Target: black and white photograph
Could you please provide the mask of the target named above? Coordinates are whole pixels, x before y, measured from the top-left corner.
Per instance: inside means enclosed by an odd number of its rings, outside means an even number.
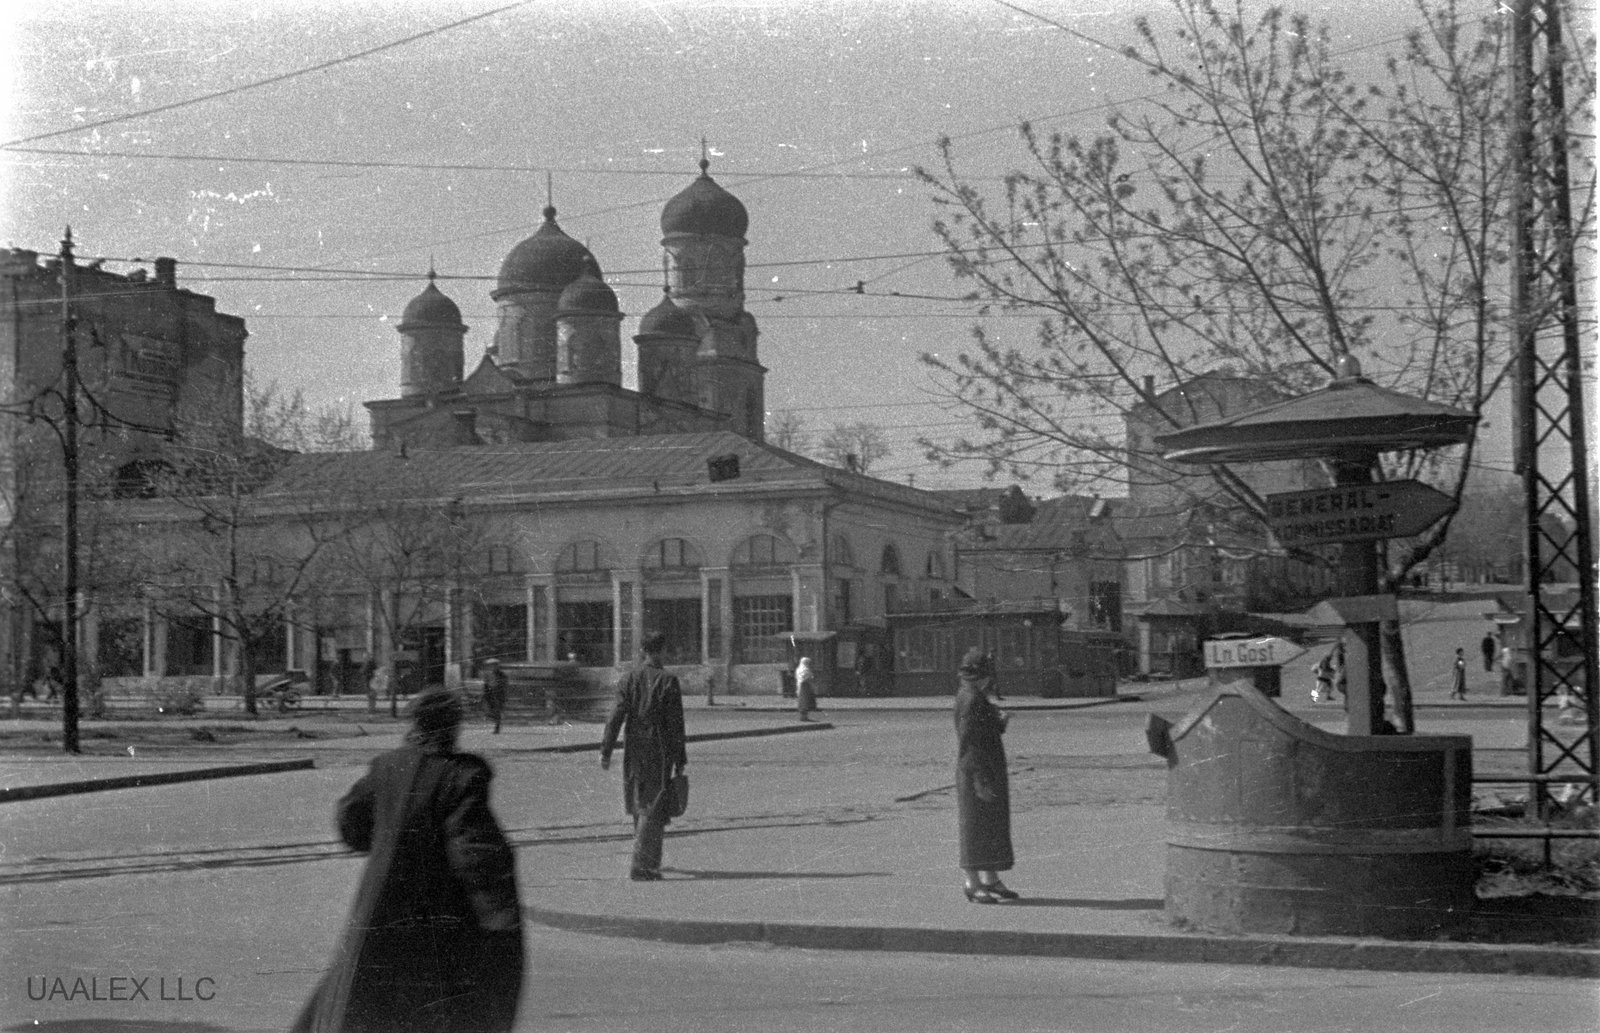
[[[1596,8],[1584,0],[11,0],[0,4],[0,1033],[1586,1033],[1600,1026],[1600,718],[1596,547]]]

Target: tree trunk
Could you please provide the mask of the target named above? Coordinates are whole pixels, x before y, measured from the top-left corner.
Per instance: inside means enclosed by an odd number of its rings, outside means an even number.
[[[1385,678],[1389,691],[1395,727],[1402,734],[1414,734],[1415,728],[1411,687],[1409,678],[1404,641],[1399,621],[1383,621],[1380,627],[1380,637]]]

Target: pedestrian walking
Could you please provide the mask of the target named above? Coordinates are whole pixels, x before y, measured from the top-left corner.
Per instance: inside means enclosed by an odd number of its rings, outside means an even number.
[[[798,661],[795,672],[796,692],[796,704],[799,720],[810,721],[809,713],[816,708],[815,677],[809,657],[803,657]]]
[[[1449,698],[1465,700],[1466,696],[1466,664],[1463,648],[1456,648],[1453,663],[1453,678],[1452,687]]]
[[[687,763],[681,690],[678,678],[662,668],[667,641],[665,635],[652,632],[642,642],[643,660],[619,683],[614,707],[605,727],[600,756],[600,767],[607,770],[620,733],[625,728],[623,775],[624,807],[634,821],[635,839],[629,877],[635,881],[660,881],[665,824],[669,823],[673,802],[673,780],[685,771]]]
[[[508,694],[508,677],[501,668],[498,658],[490,658],[485,662],[483,699],[486,711],[493,724],[493,733],[498,734],[501,730],[503,716]]]
[[[1492,673],[1496,659],[1497,645],[1493,632],[1485,634],[1480,645],[1485,673]]]
[[[964,655],[959,670],[960,684],[955,697],[954,716],[957,741],[956,788],[959,841],[959,862],[964,878],[963,892],[970,902],[992,904],[1020,896],[1002,883],[998,873],[1015,867],[1011,835],[1007,763],[1002,739],[1009,717],[990,700],[994,678],[993,659],[976,648]]]
[[[413,725],[400,747],[376,757],[366,773],[337,804],[337,825],[345,844],[369,856],[345,931],[329,968],[291,1029],[297,1033],[504,1033],[512,1028],[522,981],[524,949],[514,855],[489,805],[490,766],[480,757],[454,749],[464,711],[457,693],[432,688],[411,703]]]
[[[1324,655],[1312,669],[1316,681],[1310,693],[1313,704],[1325,701],[1333,702],[1334,696],[1335,665],[1331,652]]]

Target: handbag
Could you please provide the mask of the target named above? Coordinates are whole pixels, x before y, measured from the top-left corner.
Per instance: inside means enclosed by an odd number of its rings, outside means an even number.
[[[681,772],[672,778],[669,787],[671,798],[668,804],[668,815],[673,818],[680,817],[685,813],[689,798],[689,782],[687,774]]]

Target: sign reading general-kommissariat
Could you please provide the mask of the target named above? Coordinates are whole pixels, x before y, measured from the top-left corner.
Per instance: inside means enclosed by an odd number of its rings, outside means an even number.
[[[1358,485],[1270,495],[1266,497],[1268,522],[1282,546],[1375,540],[1408,536],[1420,533],[1455,508],[1452,499],[1427,485],[1411,479],[1366,485]]]

